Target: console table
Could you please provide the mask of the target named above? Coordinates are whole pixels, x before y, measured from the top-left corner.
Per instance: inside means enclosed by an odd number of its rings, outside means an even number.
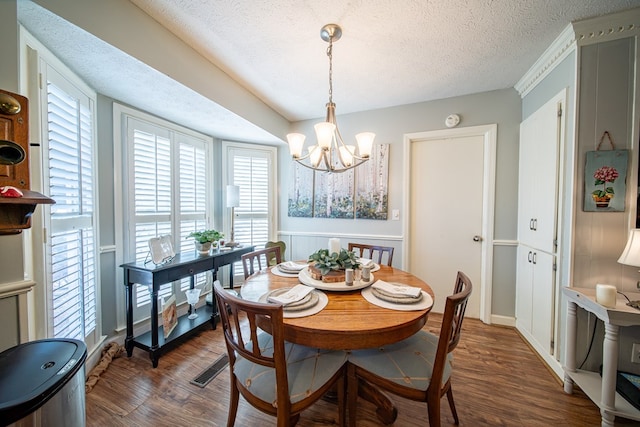
[[[595,300],[596,289],[566,287],[561,289],[568,301],[567,325],[566,360],[564,386],[564,391],[571,395],[574,381],[600,409],[602,417],[601,427],[613,427],[615,416],[640,421],[640,411],[616,393],[616,383],[619,345],[619,328],[627,326],[640,325],[640,311],[626,305],[626,299],[618,294],[616,308],[608,308],[598,304]],[[592,313],[605,323],[605,334],[603,344],[603,362],[602,377],[596,372],[587,371],[576,369],[575,351],[577,331],[577,310],[578,306]],[[624,292],[631,300],[640,299],[640,294]]]
[[[187,277],[191,277],[191,288],[195,287],[193,275],[211,270],[216,281],[218,268],[229,264],[231,268],[230,286],[233,287],[233,263],[241,260],[241,255],[254,251],[254,246],[249,246],[223,251],[218,250],[209,255],[200,255],[196,251],[178,254],[169,262],[157,265],[150,263],[145,264],[140,262],[128,263],[121,265],[124,270],[124,282],[126,289],[126,330],[125,348],[129,357],[131,357],[134,346],[149,352],[154,368],[157,367],[162,347],[169,343],[185,336],[210,320],[212,327],[216,328],[216,316],[218,315],[214,297],[212,306],[205,305],[203,312],[204,316],[199,316],[195,319],[188,319],[186,314],[180,317],[177,325],[169,337],[165,338],[162,327],[158,325],[158,292],[161,285]],[[150,305],[151,327],[150,331],[137,337],[133,337],[133,289],[135,284],[145,285],[149,287],[151,300]]]

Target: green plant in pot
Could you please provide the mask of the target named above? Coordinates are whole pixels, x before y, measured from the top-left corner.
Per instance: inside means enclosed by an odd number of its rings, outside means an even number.
[[[204,254],[208,254],[212,246],[216,248],[218,241],[224,237],[223,233],[221,233],[215,230],[203,230],[201,231],[195,231],[190,233],[187,237],[194,239],[196,249],[199,253]]]
[[[343,270],[348,268],[357,269],[360,263],[357,262],[356,253],[341,249],[339,254],[334,252],[335,253],[330,254],[328,249],[321,249],[310,255],[308,261],[310,262],[314,262],[314,266],[319,269],[322,275],[326,275],[331,271]]]

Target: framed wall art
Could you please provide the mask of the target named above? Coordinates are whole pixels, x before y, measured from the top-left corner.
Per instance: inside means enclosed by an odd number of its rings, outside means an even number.
[[[621,212],[625,211],[626,187],[626,179],[628,160],[628,150],[599,150],[586,152],[584,187],[585,185],[583,211],[588,212]],[[613,142],[605,131],[598,147],[599,149],[605,137],[609,138],[612,148],[614,148]]]

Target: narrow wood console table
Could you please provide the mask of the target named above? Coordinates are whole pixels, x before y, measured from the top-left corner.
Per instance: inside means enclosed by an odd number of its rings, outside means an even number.
[[[191,288],[194,287],[194,275],[211,270],[216,281],[218,268],[229,264],[231,268],[231,276],[230,283],[233,287],[233,263],[241,260],[241,255],[254,251],[254,246],[240,248],[236,248],[226,251],[218,251],[208,255],[199,255],[196,251],[178,254],[169,262],[159,265],[151,263],[144,264],[140,262],[128,263],[121,265],[124,270],[124,284],[126,288],[126,329],[125,348],[129,357],[133,354],[133,348],[137,347],[149,352],[154,368],[157,367],[162,347],[171,342],[183,338],[210,319],[212,327],[216,328],[216,316],[218,315],[214,298],[212,307],[206,306],[200,311],[211,316],[200,316],[192,320],[185,315],[181,316],[176,327],[169,337],[165,339],[162,328],[158,323],[159,308],[158,303],[158,292],[161,285],[187,277],[191,277]],[[151,301],[150,305],[151,327],[150,331],[137,337],[133,337],[133,289],[135,284],[145,285],[149,287]]]
[[[564,389],[565,393],[572,394],[574,381],[600,409],[602,418],[601,427],[613,427],[615,416],[640,421],[640,411],[628,402],[616,392],[616,384],[619,344],[619,328],[629,326],[640,325],[640,311],[626,305],[626,301],[623,296],[617,295],[617,303],[615,308],[608,308],[598,304],[595,300],[596,289],[567,287],[561,289],[568,302],[566,342],[566,359]],[[577,310],[578,306],[592,313],[604,322],[605,330],[603,345],[603,360],[602,379],[598,373],[577,369],[575,365],[577,326]],[[624,292],[632,300],[640,299],[640,294]]]

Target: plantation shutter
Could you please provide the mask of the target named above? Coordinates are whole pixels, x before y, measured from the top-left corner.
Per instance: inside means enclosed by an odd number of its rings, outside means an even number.
[[[195,230],[207,228],[206,208],[208,203],[207,190],[206,146],[204,141],[178,133],[165,127],[127,116],[127,135],[130,142],[130,157],[129,178],[132,183],[129,210],[132,214],[134,227],[128,240],[132,246],[133,256],[137,262],[146,262],[149,250],[148,243],[150,238],[165,235],[171,235],[175,253],[194,251],[193,241],[187,238],[188,234]],[[149,314],[145,307],[150,303],[150,292],[146,286],[136,285],[134,295],[137,319]],[[190,280],[186,278],[176,283],[162,284],[159,290],[159,297],[166,299],[178,290],[183,291],[189,288]],[[196,275],[196,286],[203,286],[206,281],[206,274]],[[184,294],[175,295],[179,301],[184,299]]]
[[[230,149],[232,170],[231,174],[232,178],[231,184],[240,186],[240,206],[235,209],[235,240],[243,245],[254,245],[258,248],[262,248],[269,239],[270,235],[270,207],[273,202],[270,196],[270,187],[275,184],[270,182],[271,172],[271,153],[258,150],[238,149]]]
[[[49,195],[57,202],[50,207],[48,226],[51,233],[46,245],[46,272],[49,291],[49,335],[58,338],[71,338],[84,340],[89,348],[96,344],[100,331],[96,331],[97,289],[96,265],[97,247],[94,219],[95,209],[94,204],[93,145],[93,106],[90,100],[50,67],[47,71],[46,95],[47,109],[47,136],[46,147],[48,169],[45,173]]]

